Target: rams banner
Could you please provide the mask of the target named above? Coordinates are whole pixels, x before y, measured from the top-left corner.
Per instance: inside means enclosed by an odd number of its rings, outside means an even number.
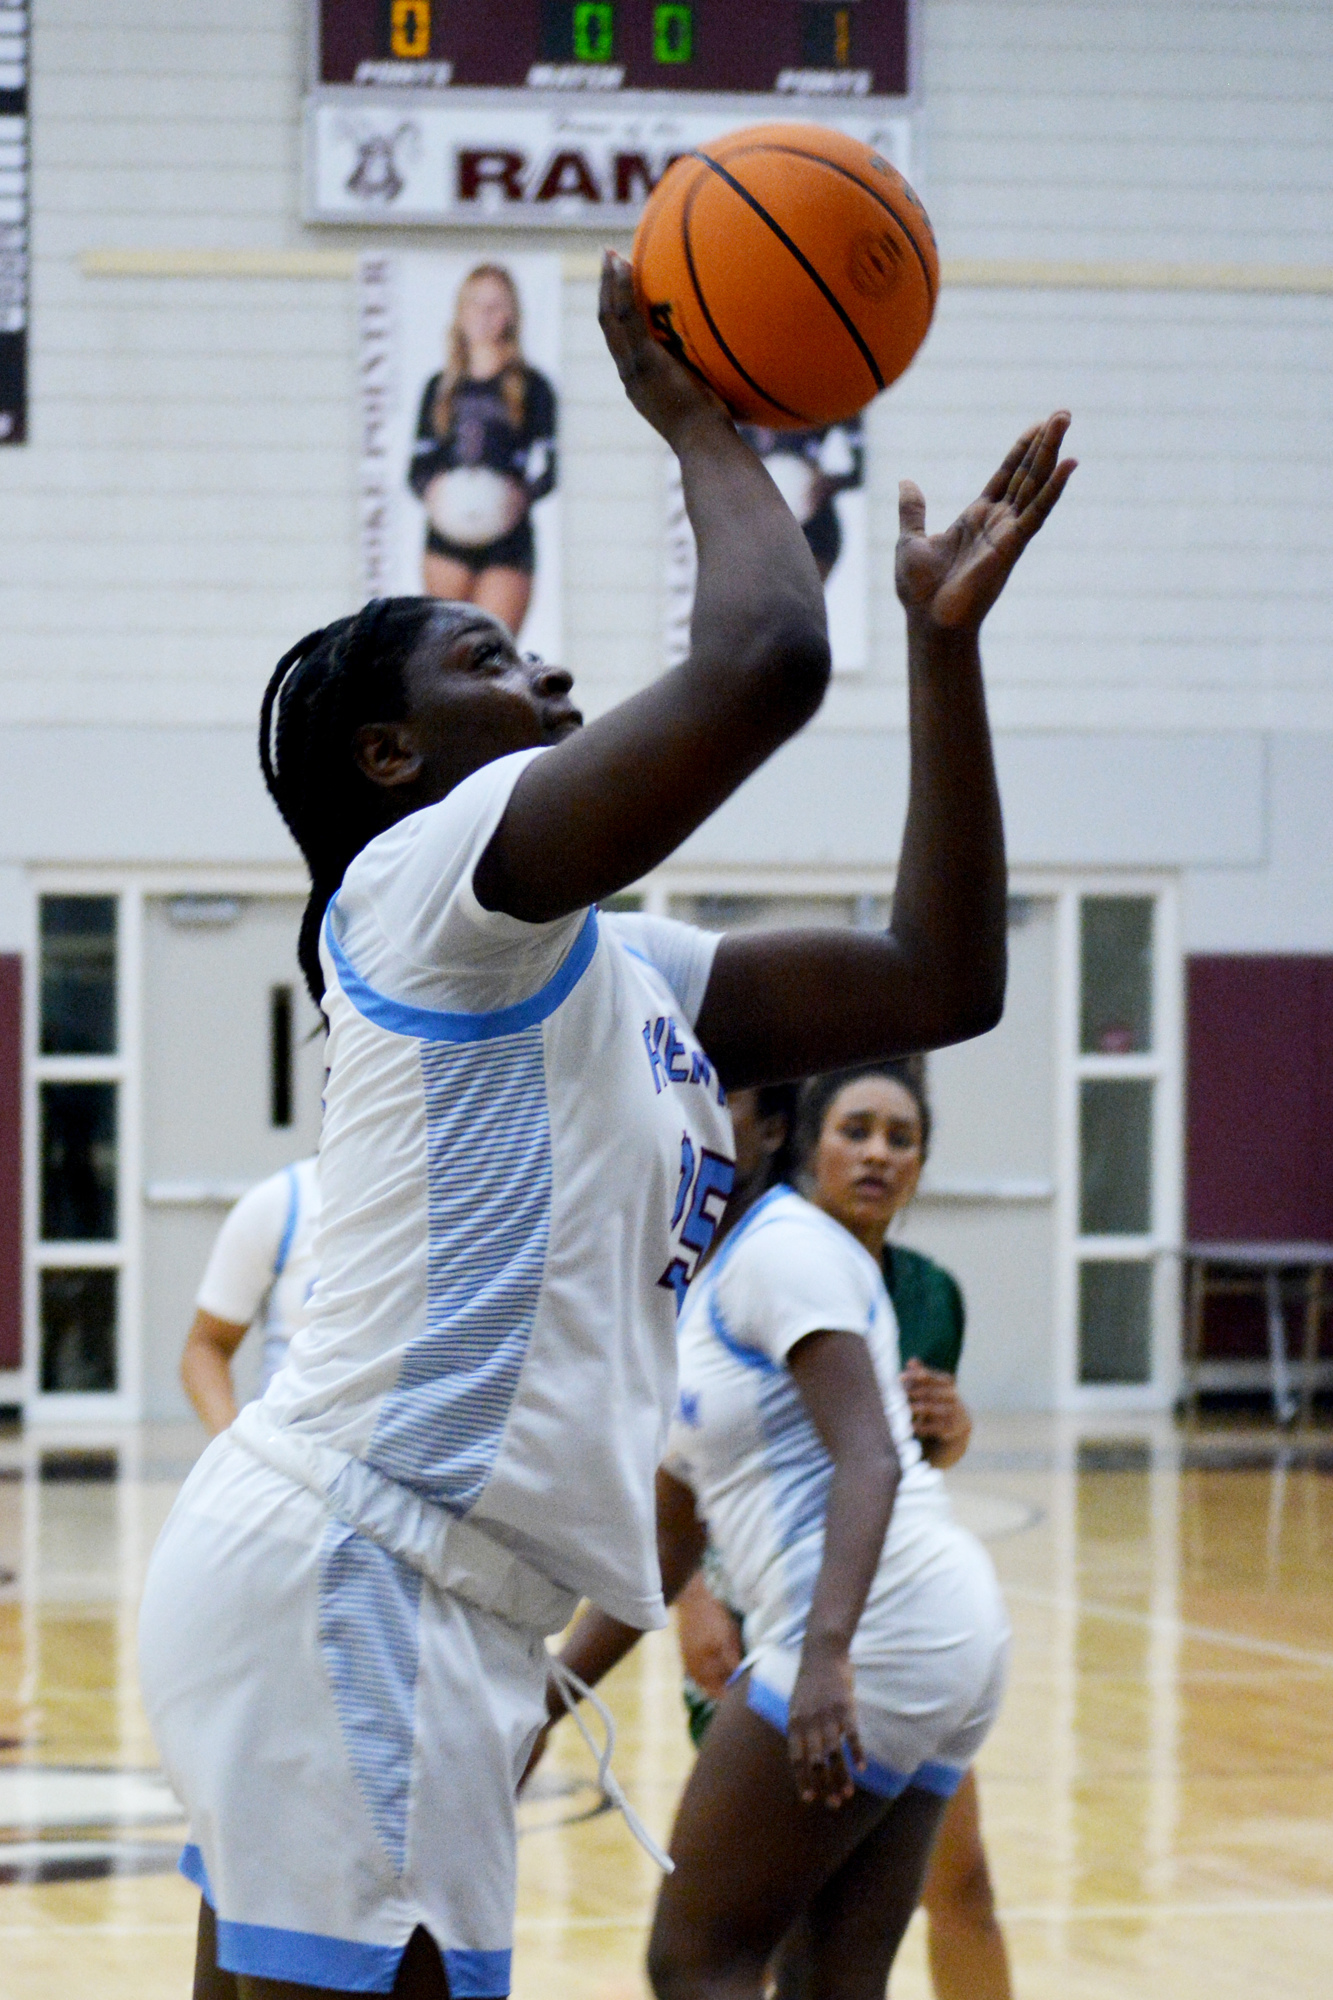
[[[717,104],[648,110],[586,95],[566,104],[432,102],[402,94],[395,101],[347,92],[312,99],[307,110],[307,219],[320,223],[585,227],[600,230],[633,226],[650,192],[672,158],[742,123],[801,121],[832,124],[875,147],[910,177],[908,117],[854,110],[848,100],[778,104],[771,98],[729,111]]]

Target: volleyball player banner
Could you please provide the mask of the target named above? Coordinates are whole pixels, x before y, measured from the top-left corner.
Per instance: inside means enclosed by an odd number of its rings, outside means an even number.
[[[561,655],[561,512],[559,463],[561,271],[559,254],[532,252],[486,258],[449,253],[368,252],[359,261],[362,569],[366,596],[422,593],[475,602],[508,623],[523,648],[557,660]]]
[[[867,667],[869,639],[868,532],[865,486],[865,441],[861,417],[846,422],[805,431],[776,431],[746,424],[737,428],[761,459],[804,532],[824,584],[834,673],[856,673]],[[666,597],[665,664],[678,665],[688,653],[697,568],[695,541],[685,510],[678,462],[672,457],[667,468],[666,523]]]

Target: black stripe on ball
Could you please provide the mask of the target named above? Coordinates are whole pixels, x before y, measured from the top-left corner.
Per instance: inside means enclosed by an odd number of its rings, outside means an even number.
[[[697,273],[690,237],[690,216],[700,182],[690,189],[685,201],[682,222],[682,242],[690,278],[698,304],[715,342],[737,373],[769,406],[808,428],[819,428],[814,419],[783,404],[749,374],[721,334],[709,307]]]
[[[737,193],[780,241],[815,285],[837,315],[855,344],[872,376],[877,393],[884,390],[886,383],[873,354],[851,317],[818,271],[787,233],[748,190],[721,165],[706,154],[696,150],[692,156],[700,160]],[[807,159],[817,156],[801,155]]]
[[[836,172],[863,191],[892,217],[907,240],[921,268],[929,302],[933,311],[936,295],[935,286],[929,267],[910,227],[891,201],[869,183],[837,161],[826,156],[810,153],[802,149],[766,141],[740,150],[732,157],[742,157],[751,152],[783,153],[789,157],[816,161]]]

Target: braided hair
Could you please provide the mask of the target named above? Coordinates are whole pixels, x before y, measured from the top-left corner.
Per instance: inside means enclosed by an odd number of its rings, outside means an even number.
[[[305,636],[280,659],[266,690],[260,712],[259,753],[266,785],[305,858],[312,880],[300,932],[297,958],[317,1007],[325,990],[318,945],[324,914],[353,858],[396,817],[387,794],[363,773],[354,754],[356,731],[365,723],[406,719],[405,669],[429,625],[452,612],[461,624],[469,609],[422,596],[372,599],[356,616],[342,618]]]

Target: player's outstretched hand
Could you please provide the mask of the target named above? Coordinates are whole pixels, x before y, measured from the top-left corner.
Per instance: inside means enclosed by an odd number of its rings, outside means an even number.
[[[696,374],[654,337],[636,303],[630,264],[615,252],[608,249],[604,254],[599,303],[599,323],[631,404],[672,445],[692,420],[700,416],[719,416],[729,423],[722,401]]]
[[[1071,420],[1068,412],[1059,411],[1023,434],[980,495],[945,533],[931,536],[925,533],[926,503],[920,488],[908,479],[900,483],[900,530],[895,569],[898,594],[910,621],[923,621],[945,629],[975,632],[999,595],[1020,555],[1052,511],[1074,470],[1076,460],[1059,460],[1060,447]]]

